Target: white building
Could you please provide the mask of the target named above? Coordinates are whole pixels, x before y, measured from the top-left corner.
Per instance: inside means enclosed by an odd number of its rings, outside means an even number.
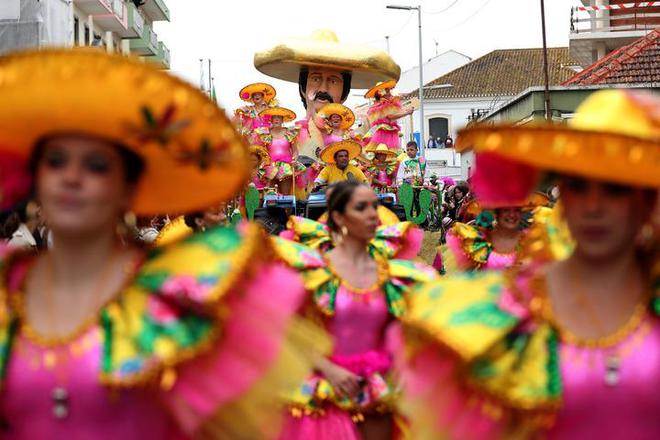
[[[543,49],[532,49],[510,49],[493,51],[427,83],[424,90],[424,119],[426,138],[423,145],[427,145],[429,136],[444,139],[449,136],[456,140],[457,132],[472,120],[476,120],[520,93],[529,87],[543,85]],[[557,85],[571,77],[575,72],[569,67],[574,63],[569,56],[568,48],[548,48],[550,84]],[[454,152],[439,152],[433,149],[425,149],[426,160],[439,161],[447,161],[448,170],[440,170],[436,174],[456,176],[457,170],[453,167],[461,167],[461,176],[465,179],[472,164],[468,155],[462,158]],[[420,112],[416,111],[410,117],[400,120],[404,140],[414,139],[419,140]],[[406,97],[413,98],[418,95],[416,90]]]
[[[109,52],[117,52],[142,56],[148,61],[157,63],[160,67],[168,69],[170,64],[170,54],[166,45],[159,40],[153,29],[153,21],[169,21],[171,15],[163,0],[0,0],[0,53],[27,48],[38,48],[50,46],[95,46],[104,48]]]

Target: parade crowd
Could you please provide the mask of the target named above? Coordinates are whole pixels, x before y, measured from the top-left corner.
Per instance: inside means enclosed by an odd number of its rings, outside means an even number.
[[[471,125],[452,138],[430,140],[426,147],[474,151],[477,163],[469,182],[428,176],[416,141],[402,142],[397,121],[415,111],[393,92],[401,70],[388,53],[342,41],[325,29],[254,54],[255,69],[296,85],[307,114],[300,117],[279,102],[275,88],[264,82],[249,84],[238,92],[245,104],[230,117],[200,90],[141,61],[92,49],[51,49],[0,56],[0,280],[0,439],[136,439],[153,438],[374,440],[379,439],[656,439],[660,430],[660,221],[660,100],[655,96],[614,89],[591,93],[567,124]],[[396,192],[404,184],[413,189],[413,210],[421,210],[424,187],[439,189],[443,230],[432,266],[419,258],[425,231],[379,204],[380,195]],[[304,199],[323,191],[328,210],[318,218],[291,215],[283,232],[271,236],[247,216],[256,189],[260,207],[269,194]],[[370,101],[366,123],[356,130],[356,114],[343,104],[352,89],[363,89]]]

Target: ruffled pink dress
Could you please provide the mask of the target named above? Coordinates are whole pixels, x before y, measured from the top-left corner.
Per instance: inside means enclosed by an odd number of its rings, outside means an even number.
[[[401,111],[402,106],[398,97],[391,98],[383,98],[371,106],[367,113],[371,127],[369,131],[364,137],[367,147],[376,147],[381,143],[386,145],[390,150],[399,150],[400,146],[400,142],[399,133],[401,128],[395,120],[389,117]]]
[[[355,424],[372,415],[395,415],[398,396],[398,386],[393,375],[393,353],[398,341],[399,320],[405,313],[408,292],[413,286],[433,279],[436,275],[431,268],[409,261],[378,258],[378,280],[373,286],[363,289],[352,287],[340,278],[321,254],[311,248],[280,238],[274,238],[276,251],[290,265],[300,271],[310,294],[310,307],[308,312],[323,322],[334,344],[328,360],[362,378],[359,393],[351,398],[340,395],[326,378],[318,372],[307,379],[289,399],[289,413],[279,438],[290,440],[314,439],[325,440],[357,440],[361,438]]]
[[[211,248],[207,248],[203,237],[195,234],[146,259],[136,274],[136,281],[103,309],[77,336],[55,343],[45,342],[34,333],[22,318],[19,287],[29,265],[23,260],[11,267],[9,280],[0,289],[10,301],[1,303],[0,328],[2,387],[0,394],[0,439],[178,439],[195,437],[208,428],[230,439],[232,434],[268,437],[261,416],[276,420],[277,409],[264,407],[260,393],[280,394],[285,388],[261,389],[271,383],[263,378],[270,374],[292,375],[301,365],[281,366],[283,371],[276,373],[279,356],[286,344],[283,336],[304,298],[304,292],[296,273],[278,263],[259,263],[261,269],[237,282],[222,297],[223,309],[228,312],[223,321],[213,324],[213,313],[220,307],[210,305],[215,280],[226,277],[228,266],[219,263],[249,251],[245,244],[258,238],[263,233],[252,227],[246,227],[240,238],[234,230],[222,228],[208,232]],[[172,256],[179,248],[188,260],[172,267]],[[140,279],[161,284],[157,291],[148,292]],[[222,337],[212,340],[206,330],[217,324]],[[242,271],[241,264],[234,264],[232,271]],[[272,290],[277,285],[277,292],[264,296],[263,292]],[[239,408],[255,410],[248,413],[236,412]],[[217,246],[218,242],[225,243],[225,249]],[[216,252],[230,252],[225,257]]]
[[[361,395],[355,399],[357,404],[365,409],[394,392],[385,379],[392,367],[392,352],[386,346],[385,335],[387,326],[392,322],[383,293],[378,289],[372,289],[366,292],[356,293],[342,285],[337,292],[334,317],[326,323],[335,348],[329,360],[366,380]],[[279,439],[357,440],[361,439],[350,412],[341,410],[331,405],[323,406],[324,414],[310,417],[296,417],[289,415]],[[322,376],[314,376],[308,380],[306,386],[313,388],[318,387]]]
[[[657,439],[660,432],[660,321],[656,307],[641,305],[639,317],[631,320],[632,326],[611,345],[591,346],[570,342],[550,323],[539,317],[536,311],[544,301],[531,290],[539,278],[526,271],[508,282],[505,274],[484,272],[467,278],[449,278],[429,285],[414,296],[424,300],[411,303],[409,325],[433,335],[428,345],[422,344],[414,356],[408,359],[403,369],[410,411],[424,412],[423,433],[440,438],[479,440],[508,438],[574,440],[588,439],[637,440]],[[491,389],[497,384],[510,384],[497,391]],[[460,295],[470,290],[470,299],[462,300]],[[452,310],[448,315],[440,310]]]

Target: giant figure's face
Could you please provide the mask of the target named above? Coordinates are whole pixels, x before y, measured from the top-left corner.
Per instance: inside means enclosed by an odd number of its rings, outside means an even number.
[[[344,78],[340,71],[326,68],[310,68],[306,83],[305,92],[305,99],[307,104],[307,108],[313,108],[316,113],[326,104],[331,103],[343,103],[342,95],[344,88]]]

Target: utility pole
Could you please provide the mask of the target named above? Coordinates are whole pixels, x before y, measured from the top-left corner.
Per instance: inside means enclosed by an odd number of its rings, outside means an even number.
[[[543,52],[544,83],[544,100],[545,118],[548,122],[552,119],[549,86],[548,58],[547,52],[546,33],[544,0],[540,0],[541,12],[542,30]]]

